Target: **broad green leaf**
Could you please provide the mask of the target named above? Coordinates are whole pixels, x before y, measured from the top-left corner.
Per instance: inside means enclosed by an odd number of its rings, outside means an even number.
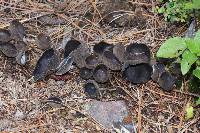
[[[193,5],[193,9],[200,9],[200,0],[192,0]]]
[[[194,70],[193,71],[193,75],[200,79],[200,67],[198,67]]]
[[[200,66],[200,60],[197,60],[196,63],[197,66]]]
[[[193,54],[188,50],[187,50],[182,54],[181,67],[181,71],[184,76],[190,69],[193,63],[196,63],[194,62],[198,59],[197,56],[196,56]]]
[[[188,2],[184,4],[184,9],[190,10],[188,9],[193,9],[193,3],[192,2]]]
[[[182,38],[178,37],[173,37],[175,38],[171,38],[167,40],[162,44],[157,53],[157,57],[166,58],[172,58],[180,56],[182,53],[187,47],[184,40]]]
[[[189,104],[187,104],[186,109],[186,118],[187,120],[191,118],[193,118],[194,114],[194,110],[192,106]]]
[[[184,40],[186,41],[186,44],[188,48],[191,52],[191,53],[196,54],[200,53],[200,42],[196,41],[198,40],[189,39]]]
[[[200,28],[196,33],[194,39],[194,40],[198,40],[199,43],[200,41]]]
[[[196,102],[196,105],[200,105],[200,96]]]
[[[166,8],[162,7],[158,9],[158,13],[161,13],[159,14],[164,13],[165,9]]]

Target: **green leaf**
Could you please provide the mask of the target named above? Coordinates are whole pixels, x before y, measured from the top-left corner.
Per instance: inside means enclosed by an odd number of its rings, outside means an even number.
[[[192,106],[189,104],[187,104],[186,109],[186,118],[187,120],[191,118],[193,118],[194,114],[194,110]]]
[[[158,13],[164,13],[165,12],[165,8],[164,7],[160,7],[158,10]]]
[[[157,53],[157,57],[166,58],[172,58],[180,56],[182,53],[187,47],[184,40],[182,38],[178,37],[173,37],[175,38],[171,38],[167,40],[162,44]]]
[[[191,52],[191,53],[196,54],[200,53],[200,42],[197,40],[189,39],[184,40],[186,41],[186,44],[188,48]]]
[[[194,40],[198,40],[199,43],[200,41],[200,28],[196,33],[194,39]]]
[[[196,105],[200,105],[200,96],[196,102]]]
[[[192,2],[188,2],[184,4],[184,9],[190,10],[191,8],[192,10],[194,6]]]
[[[198,67],[194,70],[193,71],[193,75],[200,79],[200,67]]]
[[[190,69],[193,63],[196,63],[194,62],[198,59],[197,56],[192,53],[188,50],[187,50],[183,53],[181,63],[181,71],[184,76]]]

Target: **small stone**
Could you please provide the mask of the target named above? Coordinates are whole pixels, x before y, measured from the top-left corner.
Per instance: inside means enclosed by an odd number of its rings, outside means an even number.
[[[17,110],[15,114],[15,118],[18,119],[18,120],[23,118],[24,117],[24,113],[21,111]]]
[[[124,101],[113,101],[105,102],[93,100],[93,101],[88,102],[85,106],[86,111],[88,115],[92,117],[93,119],[99,123],[105,128],[109,130],[114,130],[117,128],[116,123],[119,123],[118,129],[120,130],[123,127],[127,129],[125,130],[131,132],[129,133],[134,133],[135,129],[134,125],[132,121],[126,122],[124,122],[127,117],[131,117]]]

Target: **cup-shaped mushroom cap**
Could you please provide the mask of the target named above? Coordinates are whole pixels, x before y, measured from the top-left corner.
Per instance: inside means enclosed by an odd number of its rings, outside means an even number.
[[[81,44],[79,41],[75,40],[71,39],[73,40],[69,40],[65,46],[64,53],[64,58],[67,58],[70,54],[71,53],[78,48]]]
[[[5,29],[0,29],[0,42],[7,42],[11,40],[11,35],[9,31]]]
[[[38,34],[38,35],[36,39],[36,44],[39,49],[45,50],[50,48],[51,46],[51,40],[49,36],[43,33],[42,33]]]
[[[182,76],[181,68],[181,64],[179,63],[172,63],[169,68],[170,73],[176,77],[179,78]]]
[[[150,49],[144,44],[133,43],[131,44],[126,47],[125,56],[125,62],[129,64],[134,65],[142,63],[149,63],[151,58],[150,55]]]
[[[18,42],[14,42],[16,43],[14,44],[17,50],[20,51],[26,51],[27,49],[27,44],[23,41],[16,41]]]
[[[10,24],[9,28],[12,38],[16,40],[23,40],[23,38],[24,38],[26,34],[24,26],[17,20],[14,20],[10,22]]]
[[[89,97],[93,99],[99,98],[100,94],[98,84],[94,81],[90,81],[88,82],[83,86],[85,94]]]
[[[58,75],[62,75],[66,73],[70,70],[71,67],[73,62],[73,58],[71,57],[70,57],[63,59],[63,60],[59,65],[57,69],[55,74]]]
[[[51,48],[51,49],[46,50],[42,55],[38,61],[35,68],[33,72],[34,80],[37,81],[42,80],[49,74],[51,73],[49,72],[54,72],[58,66],[60,62],[60,60],[57,54],[54,50],[54,49]]]
[[[156,63],[152,65],[153,71],[152,75],[151,76],[152,80],[156,82],[158,82],[158,80],[160,77],[162,73],[166,72],[164,64],[160,63]]]
[[[2,53],[6,55],[8,57],[16,57],[18,54],[18,52],[16,48],[13,44],[9,42],[4,42],[6,43],[0,43],[0,51],[2,51]]]
[[[85,67],[81,68],[80,69],[80,77],[83,79],[87,80],[91,78],[92,78],[93,74],[93,70],[91,69],[89,69]]]
[[[108,43],[101,41],[103,42],[100,42],[94,45],[93,49],[94,53],[102,55],[105,50],[111,50],[112,52],[113,45],[112,44],[108,44]]]
[[[117,57],[111,52],[113,51],[109,51],[107,50],[105,51],[104,52],[102,57],[102,61],[104,65],[105,65],[112,70],[121,70],[122,66],[121,62],[117,59]]]
[[[92,69],[96,67],[100,62],[99,56],[95,54],[93,54],[89,55],[89,56],[85,58],[85,63],[87,68]]]
[[[148,64],[146,63],[142,63],[144,64],[132,65],[127,67],[124,72],[124,77],[129,81],[135,84],[140,84],[145,83],[150,80],[152,71],[152,67]]]
[[[125,46],[121,44],[116,44],[113,48],[113,54],[117,57],[120,62],[124,62],[125,60]]]
[[[174,83],[175,85],[176,78],[173,76],[168,72],[163,72],[165,73],[162,73],[158,81],[158,83],[163,90],[166,91],[171,91],[173,88]]]
[[[103,83],[107,82],[109,79],[109,71],[107,67],[105,65],[101,64],[99,65],[95,68],[93,73],[93,77],[96,82]]]
[[[74,50],[70,56],[72,56],[73,59],[75,64],[76,64],[77,67],[81,68],[86,66],[85,61],[86,57],[87,57],[90,55],[90,51],[87,45],[82,44],[75,50]]]

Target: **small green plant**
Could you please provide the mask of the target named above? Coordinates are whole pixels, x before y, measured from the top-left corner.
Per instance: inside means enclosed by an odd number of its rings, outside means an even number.
[[[198,30],[194,38],[190,38],[184,37],[186,38],[176,37],[170,38],[163,43],[159,49],[157,53],[157,57],[160,58],[177,58],[177,62],[181,64],[181,71],[183,75],[185,75],[190,72],[191,69],[193,75],[200,79],[200,30]]]
[[[186,105],[185,111],[186,113],[186,120],[187,120],[194,117],[194,110],[195,110],[193,106],[189,103]],[[200,97],[199,97],[195,104],[195,106],[199,106],[200,104]]]
[[[167,3],[166,0],[158,0],[161,2],[161,6],[156,6],[154,10],[156,13],[163,14],[165,18],[166,21],[175,22],[175,21],[186,22],[190,17],[194,17],[190,15],[192,15],[194,10],[198,13],[199,12],[198,9],[200,9],[200,0],[167,0]]]

